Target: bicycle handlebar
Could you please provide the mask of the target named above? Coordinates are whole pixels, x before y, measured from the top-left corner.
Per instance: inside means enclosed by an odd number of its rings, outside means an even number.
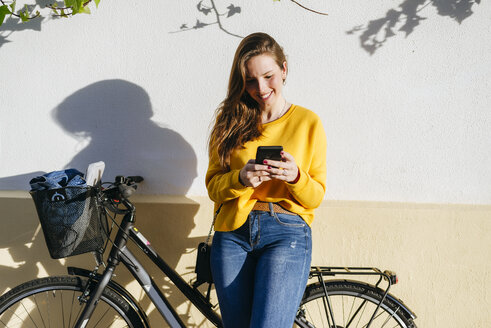
[[[130,176],[126,177],[122,176],[117,176],[115,179],[115,185],[117,186],[121,196],[125,199],[131,197],[136,190],[137,186],[137,183],[139,183],[143,181],[143,177],[139,176]]]
[[[117,204],[123,203],[127,208],[129,210],[133,208],[131,204],[127,199],[133,195],[137,188],[137,183],[144,181],[143,177],[139,176],[130,176],[126,177],[122,176],[116,176],[114,182],[112,182],[110,187],[105,189],[101,189],[101,193],[103,196],[103,202],[105,207],[111,211],[122,215],[126,211],[117,208]]]

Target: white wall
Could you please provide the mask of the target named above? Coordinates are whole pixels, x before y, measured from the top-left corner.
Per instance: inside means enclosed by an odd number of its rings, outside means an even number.
[[[431,4],[417,6],[419,19],[405,15],[421,1],[301,1],[305,5],[330,14],[326,16],[309,13],[288,0],[239,1],[214,1],[220,12],[226,13],[231,2],[242,9],[239,14],[222,18],[223,31],[217,24],[176,33],[182,24],[192,27],[197,21],[212,22],[215,17],[197,12],[198,1],[148,1],[144,3],[104,0],[90,15],[79,15],[70,19],[47,19],[22,25],[8,22],[0,28],[0,68],[2,83],[0,90],[0,189],[27,189],[29,179],[38,172],[73,167],[83,170],[90,161],[104,160],[109,167],[106,178],[119,174],[140,174],[148,179],[142,190],[146,193],[205,195],[204,176],[207,166],[206,143],[208,128],[215,108],[224,97],[233,53],[241,39],[231,34],[243,36],[256,31],[267,31],[283,45],[289,58],[290,70],[285,93],[289,101],[311,108],[322,117],[328,136],[328,199],[447,203],[491,204],[491,45],[490,2],[469,3],[468,17],[462,20],[464,10],[447,13]],[[386,34],[387,21],[393,19],[392,35]],[[379,48],[369,50],[374,37],[381,42]]]

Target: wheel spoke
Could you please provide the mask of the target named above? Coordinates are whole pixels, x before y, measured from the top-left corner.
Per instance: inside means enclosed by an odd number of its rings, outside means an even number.
[[[347,325],[346,324],[345,315],[345,304],[344,299],[345,301],[344,295],[340,296],[342,297],[341,303],[342,303],[343,321],[343,326]]]
[[[360,321],[364,312],[364,311],[366,304],[366,300],[363,300],[359,307],[356,309],[352,317],[351,314],[353,312],[350,312],[350,317],[349,315],[348,323],[346,326],[346,328],[350,327],[353,322],[357,316],[359,317],[358,322],[356,325],[357,328],[358,326]],[[352,307],[353,310],[355,304],[357,300],[357,298],[353,298]],[[358,316],[361,310],[362,311],[360,316]]]
[[[83,309],[83,306],[80,306],[77,314],[75,318],[74,324],[75,324],[80,316]]]
[[[102,320],[105,316],[109,310],[109,307],[101,316],[97,322],[95,323],[94,327],[97,327],[98,325]],[[109,324],[108,328],[110,326]],[[112,324],[111,322],[110,324]],[[113,321],[114,323],[114,320]]]
[[[23,303],[21,303],[25,311],[33,323],[36,328],[38,328],[38,326],[35,322],[30,313],[25,307]],[[36,305],[37,310],[38,308],[38,313],[39,311],[39,306],[37,305],[37,301],[35,295],[34,298],[34,302]],[[41,317],[41,320],[43,320],[41,313],[39,313]],[[43,326],[45,327],[44,322],[44,320],[43,322]]]
[[[72,316],[74,303],[75,295],[75,291],[72,292],[72,297],[70,309],[69,314],[70,312],[68,323],[68,327],[71,327]]]
[[[358,327],[361,320],[363,316],[363,315],[365,312],[367,304],[367,302],[365,299],[362,304],[362,310],[358,320],[357,326],[355,327]]]
[[[34,325],[37,327],[37,326],[30,315],[30,313],[25,307],[23,303],[21,302],[20,304],[24,311],[29,317]],[[13,308],[12,310],[8,310],[12,312],[13,316],[17,317],[23,324],[25,321],[22,317],[21,318]],[[7,324],[4,323],[6,327],[8,327]]]
[[[64,311],[63,294],[61,290],[60,293],[60,299],[61,305],[62,311],[61,309],[62,315],[62,320],[63,326],[64,328],[66,327],[65,324],[65,316]]]
[[[49,292],[46,292],[46,297],[47,311],[47,315],[48,327],[51,328],[50,312],[50,307]],[[52,291],[53,296],[53,300],[55,297],[56,296],[55,291]]]

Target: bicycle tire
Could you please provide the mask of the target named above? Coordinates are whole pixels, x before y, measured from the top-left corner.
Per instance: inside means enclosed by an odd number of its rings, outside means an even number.
[[[55,276],[36,279],[17,286],[0,297],[0,326],[10,328],[51,327],[73,327],[85,303],[79,302],[78,297],[83,293],[87,279],[75,276]],[[144,328],[143,323],[137,313],[128,303],[125,299],[109,288],[105,288],[93,314],[86,327],[108,327],[115,328],[119,327]]]
[[[325,281],[327,291],[332,307],[336,326],[334,326],[332,320],[329,315],[329,324],[325,303],[325,295],[323,287],[320,283],[316,283],[308,285],[305,292],[297,314],[296,322],[299,327],[306,328],[318,328],[322,327],[335,328],[366,328],[369,321],[377,306],[383,298],[383,291],[380,289],[368,284],[345,280],[339,281],[336,280],[332,281]],[[370,328],[395,327],[404,328],[417,328],[412,319],[405,315],[404,311],[394,302],[390,299],[386,298],[380,307],[374,319],[370,325]]]

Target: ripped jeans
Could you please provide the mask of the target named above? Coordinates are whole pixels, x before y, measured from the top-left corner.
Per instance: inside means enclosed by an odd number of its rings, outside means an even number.
[[[251,328],[291,328],[308,279],[310,269],[312,246],[311,229],[300,216],[262,211],[252,211],[249,215],[248,220],[239,228],[230,232],[214,232],[211,260],[212,270],[223,322],[225,328]]]

